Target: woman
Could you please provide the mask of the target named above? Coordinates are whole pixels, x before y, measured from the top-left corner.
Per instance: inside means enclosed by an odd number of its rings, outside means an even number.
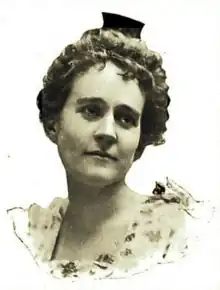
[[[104,23],[103,28],[86,31],[79,41],[66,47],[52,64],[43,80],[43,88],[39,94],[37,100],[40,116],[47,137],[57,146],[58,152],[66,172],[68,191],[68,199],[56,198],[47,209],[34,204],[27,209],[17,208],[9,210],[13,220],[15,232],[19,238],[27,247],[39,265],[48,267],[51,274],[61,277],[68,277],[73,280],[86,276],[96,277],[121,277],[147,270],[153,265],[175,261],[184,256],[192,240],[196,239],[197,222],[194,218],[197,210],[201,205],[189,193],[168,178],[166,185],[156,182],[155,188],[146,196],[140,195],[129,188],[125,183],[125,177],[133,162],[140,158],[146,146],[152,144],[157,145],[163,143],[163,133],[167,130],[165,125],[168,118],[167,108],[170,102],[165,72],[162,67],[161,57],[156,53],[148,49],[146,45],[139,37],[144,24],[118,15],[103,13]],[[193,230],[193,235],[189,235],[189,228]]]

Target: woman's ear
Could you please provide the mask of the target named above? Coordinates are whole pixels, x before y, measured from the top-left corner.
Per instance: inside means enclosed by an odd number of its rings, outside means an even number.
[[[58,122],[57,122],[54,120],[49,120],[44,124],[44,128],[45,132],[48,137],[53,143],[57,144],[58,127]]]

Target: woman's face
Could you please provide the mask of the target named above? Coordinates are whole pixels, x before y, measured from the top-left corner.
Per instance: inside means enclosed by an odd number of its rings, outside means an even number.
[[[103,70],[97,65],[91,68],[74,82],[72,90],[64,107],[61,113],[60,119],[57,125],[57,144],[60,157],[68,174],[78,181],[93,185],[105,186],[123,179],[131,166],[133,162],[135,152],[139,142],[140,134],[140,120],[144,103],[144,98],[136,80],[124,81],[119,74],[124,72],[111,62],[107,62]],[[104,156],[107,153],[111,158],[99,156],[99,154]]]

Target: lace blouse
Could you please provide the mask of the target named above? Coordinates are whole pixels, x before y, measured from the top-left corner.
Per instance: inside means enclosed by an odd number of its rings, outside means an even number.
[[[101,279],[106,278],[122,278],[147,271],[151,269],[151,267],[177,261],[185,256],[189,251],[194,249],[203,231],[205,231],[205,226],[209,223],[213,209],[208,204],[201,201],[196,201],[187,191],[168,178],[166,184],[158,183],[150,195],[144,195],[138,207],[136,216],[130,225],[124,239],[124,243],[115,256],[108,253],[100,253],[94,261],[79,260],[79,261],[55,260],[51,258],[57,241],[61,225],[69,202],[67,198],[55,198],[48,208],[43,208],[37,204],[33,204],[27,209],[17,207],[8,210],[13,223],[14,230],[16,235],[29,251],[38,265],[51,275],[57,278],[64,278],[75,281],[81,278]]]

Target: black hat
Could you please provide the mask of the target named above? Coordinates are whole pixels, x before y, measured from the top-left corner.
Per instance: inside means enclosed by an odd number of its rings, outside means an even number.
[[[128,36],[130,36],[134,38],[138,38],[140,39],[141,32],[145,24],[141,22],[135,20],[121,15],[110,13],[102,12],[103,20],[104,21],[102,29],[103,28],[112,28],[112,29],[121,31],[124,34]]]

